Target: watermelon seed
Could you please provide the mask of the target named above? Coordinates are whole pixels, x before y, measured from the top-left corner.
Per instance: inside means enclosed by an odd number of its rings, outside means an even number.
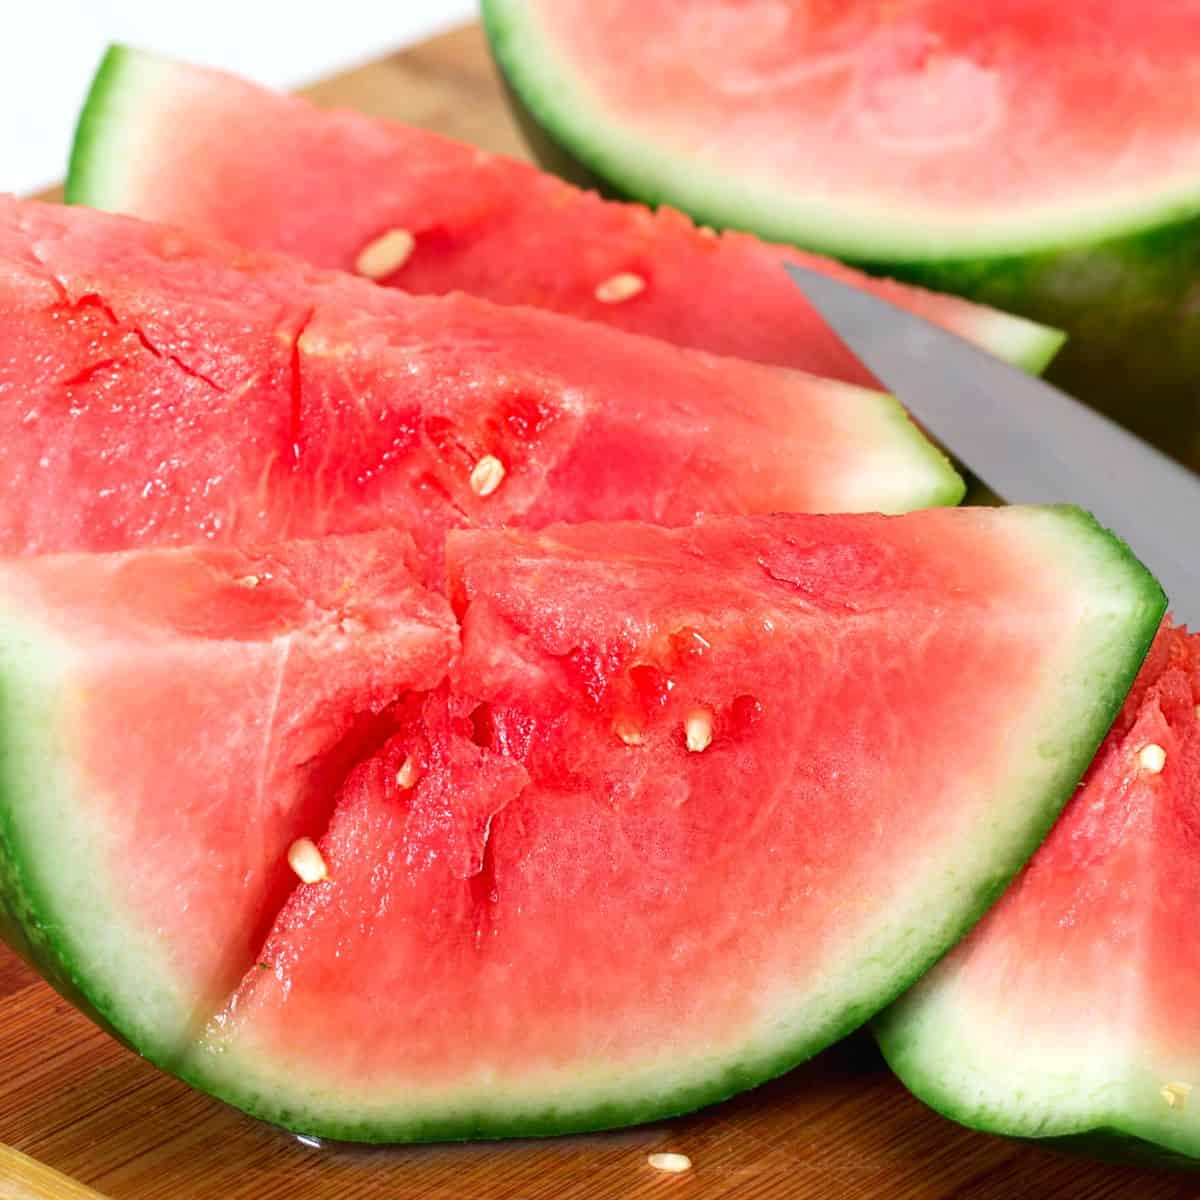
[[[485,455],[478,460],[471,473],[469,481],[472,491],[480,497],[485,497],[495,492],[505,478],[506,472],[504,464],[494,455]]]
[[[647,1163],[656,1170],[671,1173],[681,1173],[690,1169],[692,1165],[690,1158],[686,1155],[678,1153],[653,1153],[647,1156]]]
[[[327,865],[319,849],[311,839],[303,837],[293,842],[287,851],[287,861],[294,872],[306,884],[320,883],[328,877]]]
[[[706,709],[698,709],[689,714],[685,722],[685,732],[687,748],[692,752],[701,752],[708,748],[712,741],[712,713]]]
[[[600,303],[611,304],[620,303],[630,299],[642,292],[646,288],[645,280],[639,275],[629,272],[621,272],[598,284],[593,295]]]
[[[408,790],[412,788],[419,778],[418,769],[411,755],[406,755],[403,763],[397,772],[395,779],[397,786],[402,790]]]
[[[629,746],[642,746],[645,741],[644,733],[626,720],[620,719],[614,725],[615,731],[622,742]]]
[[[1160,1089],[1160,1094],[1170,1108],[1177,1109],[1182,1112],[1186,1106],[1187,1099],[1192,1089],[1192,1085],[1180,1082],[1172,1082],[1163,1085]]]
[[[1141,767],[1149,773],[1154,774],[1160,773],[1164,768],[1166,760],[1165,750],[1157,744],[1151,743],[1143,747],[1139,754],[1139,762]]]
[[[258,586],[260,579],[257,575],[251,574],[239,578],[234,581],[237,585],[249,588],[254,588]]]
[[[355,268],[359,275],[376,280],[386,277],[405,265],[415,249],[415,238],[408,230],[397,228],[385,233],[368,244],[360,251],[355,263]]]

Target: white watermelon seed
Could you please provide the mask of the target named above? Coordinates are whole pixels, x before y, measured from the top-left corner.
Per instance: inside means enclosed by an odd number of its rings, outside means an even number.
[[[237,585],[249,588],[257,587],[260,581],[259,575],[249,574],[234,581]]]
[[[398,787],[403,790],[410,790],[418,780],[418,769],[411,755],[407,755],[396,775],[395,780]]]
[[[648,1164],[656,1170],[669,1173],[681,1173],[691,1169],[692,1165],[691,1159],[685,1154],[669,1152],[661,1152],[648,1155],[647,1160]]]
[[[492,455],[485,455],[478,460],[471,473],[469,481],[472,491],[480,497],[485,497],[495,492],[505,478],[506,470],[501,460]]]
[[[1164,768],[1166,760],[1166,752],[1159,744],[1151,743],[1143,747],[1139,754],[1139,763],[1142,768],[1149,773],[1154,774],[1160,773]]]
[[[601,303],[610,304],[620,303],[630,299],[642,292],[646,285],[645,280],[639,275],[629,272],[621,272],[597,285],[594,294],[596,299]]]
[[[1185,1110],[1187,1099],[1192,1089],[1192,1085],[1181,1082],[1171,1082],[1163,1085],[1160,1089],[1160,1094],[1169,1107],[1181,1111]]]
[[[625,719],[619,719],[614,725],[614,729],[621,741],[628,746],[642,746],[645,741],[644,733]]]
[[[355,268],[359,275],[376,280],[386,277],[405,265],[415,248],[415,239],[409,231],[396,227],[367,244],[360,252],[355,262]]]
[[[690,713],[685,722],[685,732],[687,748],[692,752],[701,752],[708,748],[712,741],[712,713],[706,709],[698,709]]]
[[[287,853],[287,858],[289,865],[299,878],[306,884],[314,884],[325,880],[328,875],[327,865],[319,849],[311,839],[303,836],[292,843]]]

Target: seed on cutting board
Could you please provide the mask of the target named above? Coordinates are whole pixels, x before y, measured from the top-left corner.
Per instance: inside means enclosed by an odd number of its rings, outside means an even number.
[[[480,497],[485,497],[495,492],[505,478],[506,469],[501,460],[492,455],[485,455],[478,460],[471,473],[469,481],[472,491]]]
[[[406,264],[415,248],[415,238],[408,230],[397,228],[388,231],[365,246],[356,258],[355,267],[357,273],[371,279],[381,279],[398,270]]]
[[[319,849],[311,839],[303,837],[293,842],[289,848],[287,858],[289,865],[299,878],[306,884],[319,883],[328,877],[327,865]]]
[[[685,1154],[670,1152],[648,1154],[647,1160],[649,1165],[659,1171],[670,1173],[681,1173],[691,1169],[692,1165],[691,1159]]]
[[[690,752],[701,752],[708,748],[712,741],[712,713],[706,709],[698,709],[690,713],[685,722],[685,734],[687,747]]]
[[[646,285],[645,280],[639,275],[629,272],[621,272],[607,279],[596,286],[594,296],[600,303],[611,304],[620,303],[630,299],[642,292]]]
[[[1160,773],[1164,768],[1166,760],[1165,750],[1159,744],[1151,743],[1143,747],[1139,754],[1139,763],[1142,768],[1149,773],[1154,774]]]
[[[395,779],[397,786],[403,790],[410,790],[418,780],[418,768],[411,755],[408,755],[397,772]]]

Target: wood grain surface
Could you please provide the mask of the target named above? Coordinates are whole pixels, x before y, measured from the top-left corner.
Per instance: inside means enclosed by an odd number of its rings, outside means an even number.
[[[652,1196],[699,1200],[1044,1200],[1183,1200],[1200,1196],[1200,1177],[1096,1164],[968,1131],[942,1120],[918,1103],[891,1077],[868,1037],[860,1034],[775,1083],[703,1113],[625,1132],[539,1141],[380,1149],[309,1145],[240,1114],[164,1075],[99,1031],[0,946],[0,1140],[115,1200],[599,1200],[649,1200]],[[477,27],[469,27],[304,89],[316,101],[400,119],[499,151],[523,154]],[[646,1155],[663,1149],[688,1154],[693,1169],[673,1176],[654,1171]],[[27,1195],[5,1179],[0,1161],[0,1200]]]

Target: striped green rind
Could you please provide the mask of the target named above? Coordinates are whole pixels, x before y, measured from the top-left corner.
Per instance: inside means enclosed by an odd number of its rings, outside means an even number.
[[[294,1064],[280,1064],[215,1043],[192,1054],[179,1069],[188,1081],[263,1119],[321,1137],[368,1142],[466,1139],[584,1132],[660,1119],[702,1107],[786,1072],[867,1021],[920,978],[985,912],[1044,838],[1120,708],[1165,610],[1164,593],[1123,544],[1076,509],[1008,509],[1004,518],[1026,523],[1044,541],[1048,570],[1058,571],[1077,593],[1083,609],[1068,665],[1053,691],[1014,719],[1015,743],[1038,750],[1013,765],[1004,803],[998,802],[991,830],[960,848],[955,861],[913,865],[928,882],[900,920],[880,927],[870,944],[856,943],[844,969],[826,972],[822,988],[807,995],[804,1007],[750,1033],[739,1048],[718,1058],[604,1066],[543,1084],[523,1078],[452,1089],[437,1097],[389,1094],[383,1086],[345,1091],[319,1081],[301,1082]]]

